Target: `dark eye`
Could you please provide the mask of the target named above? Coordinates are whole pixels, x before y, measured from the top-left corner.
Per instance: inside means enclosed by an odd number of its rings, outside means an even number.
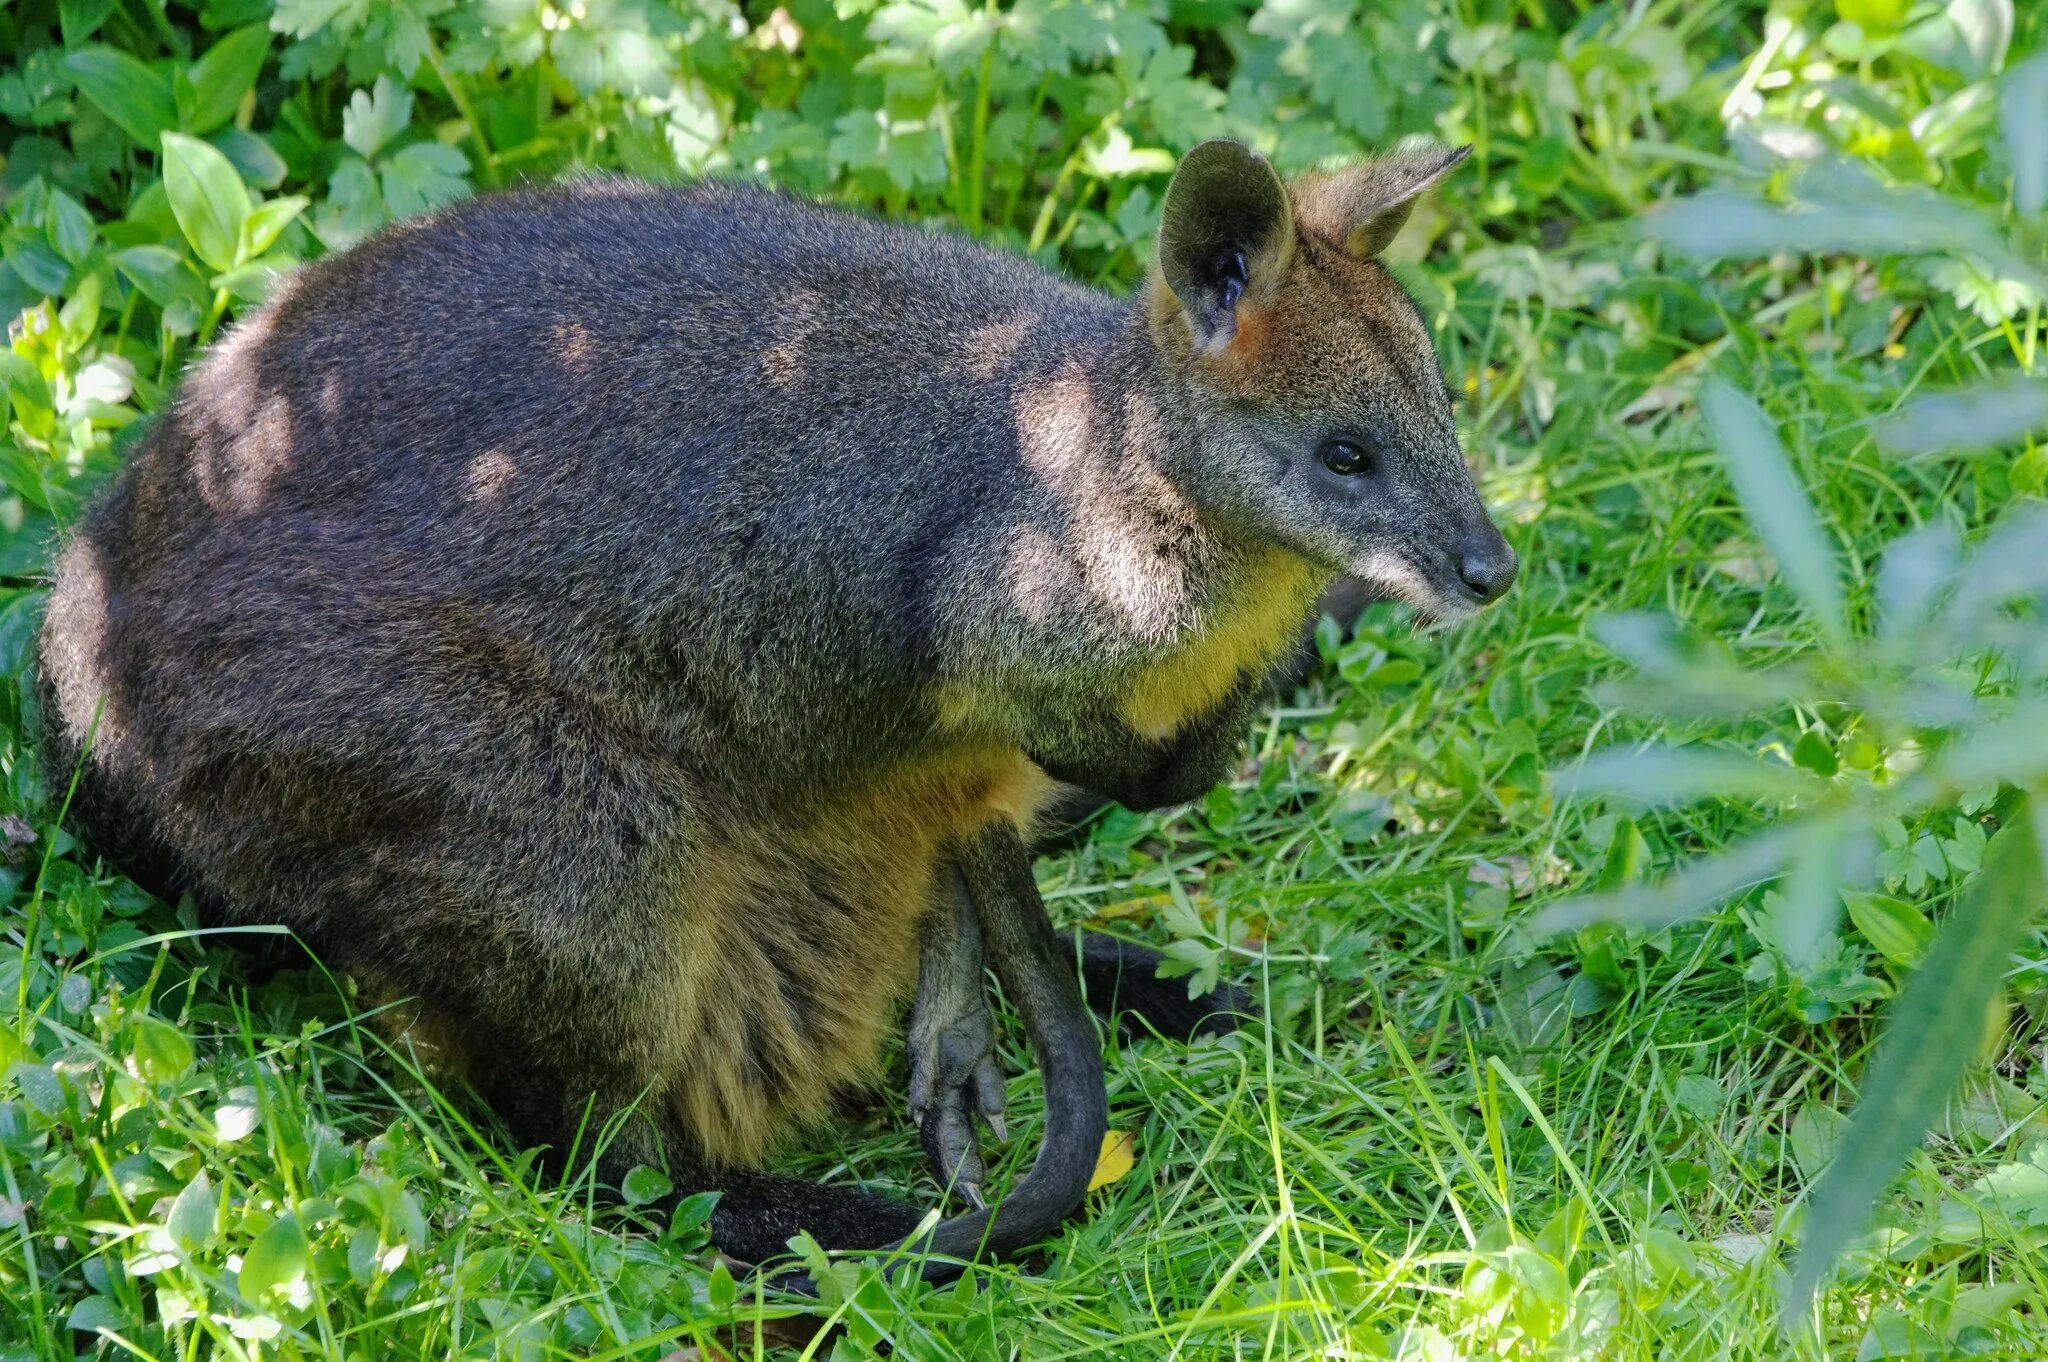
[[[1373,460],[1369,452],[1359,443],[1345,439],[1333,439],[1323,444],[1320,454],[1323,463],[1333,473],[1348,477],[1362,475],[1372,470]]]

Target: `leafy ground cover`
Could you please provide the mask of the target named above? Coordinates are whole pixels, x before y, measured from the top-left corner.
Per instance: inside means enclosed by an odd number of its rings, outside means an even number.
[[[803,1356],[1329,1358],[2048,1356],[2048,1081],[2041,1040],[2048,953],[2030,910],[2011,915],[1969,1018],[1924,1007],[1892,1043],[1970,1064],[1957,1098],[1908,1112],[1933,1124],[1867,1225],[1834,1218],[1849,1247],[1815,1300],[1781,1324],[1787,1276],[1891,1000],[1970,899],[2041,777],[2038,613],[1970,611],[1970,595],[2038,596],[2041,535],[2016,516],[2048,486],[2041,346],[2048,187],[2048,15],[2002,0],[1585,4],[1548,0],[1238,0],[684,4],[314,0],[21,0],[0,10],[8,424],[0,449],[0,838],[0,1351],[9,1356]],[[54,824],[69,774],[38,767],[26,678],[47,545],[195,350],[286,267],[460,194],[591,166],[653,177],[738,173],[958,227],[1121,291],[1138,279],[1172,155],[1210,134],[1250,137],[1291,170],[1417,129],[1477,145],[1470,169],[1400,243],[1404,275],[1437,325],[1471,450],[1527,567],[1511,599],[1471,627],[1421,636],[1383,605],[1253,732],[1241,778],[1185,811],[1108,817],[1040,874],[1056,914],[1167,945],[1193,981],[1248,979],[1267,1022],[1199,1046],[1109,1042],[1112,1115],[1133,1160],[1039,1256],[942,1290],[889,1282],[867,1263],[820,1264],[821,1307],[764,1300],[706,1256],[701,1201],[655,1223],[538,1178],[476,1106],[393,1052],[318,964],[263,973],[225,936],[105,873]],[[787,1166],[934,1198],[897,1095],[858,1099]],[[1035,1083],[1018,1076],[1004,1178],[1034,1145]],[[1711,884],[1666,876],[1733,848]],[[1992,546],[1951,569],[1943,537]],[[625,1190],[644,1206],[665,1191],[651,1170]]]

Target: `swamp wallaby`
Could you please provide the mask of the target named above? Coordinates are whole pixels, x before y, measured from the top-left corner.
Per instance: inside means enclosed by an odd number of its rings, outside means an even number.
[[[1194,798],[1225,772],[1265,675],[1332,574],[1348,570],[1446,618],[1501,595],[1516,564],[1470,483],[1424,320],[1374,256],[1460,152],[1415,149],[1289,185],[1239,143],[1195,147],[1170,184],[1150,283],[1121,303],[974,244],[750,188],[594,182],[485,197],[394,228],[296,274],[199,362],[62,552],[42,640],[52,773],[82,760],[76,822],[110,859],[225,922],[286,922],[325,958],[412,1002],[414,1025],[530,1141],[559,1149],[624,1112],[600,1171],[664,1163],[679,1191],[721,1189],[713,1237],[739,1259],[775,1257],[799,1228],[833,1249],[901,1243],[922,1217],[903,1202],[754,1171],[776,1136],[821,1117],[835,1088],[865,1079],[909,1002],[913,1106],[942,1181],[976,1182],[975,1120],[1001,1111],[982,965],[990,964],[1022,1015],[1048,1088],[1045,1146],[1003,1202],[943,1221],[915,1245],[958,1259],[1039,1239],[1081,1203],[1106,1118],[1098,1041],[1078,985],[1182,1033],[1233,1002],[1153,977],[1157,956],[1091,938],[1075,960],[1038,901],[1023,835],[1059,781],[1149,808]]]

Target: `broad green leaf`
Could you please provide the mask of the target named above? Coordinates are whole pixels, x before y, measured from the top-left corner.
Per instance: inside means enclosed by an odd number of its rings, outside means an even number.
[[[243,221],[238,248],[238,259],[253,260],[267,252],[283,231],[308,206],[310,199],[294,195],[268,200],[257,206]]]
[[[1850,918],[1864,938],[1881,954],[1896,964],[1911,966],[1921,959],[1934,934],[1934,927],[1921,910],[1911,903],[1886,895],[1852,891],[1844,894]]]
[[[59,0],[58,10],[63,44],[67,48],[74,48],[89,39],[104,23],[115,7],[116,0]]]
[[[1788,1320],[1800,1315],[1830,1264],[1861,1228],[1873,1203],[1918,1144],[1981,1047],[1986,1013],[2003,980],[2010,954],[2040,910],[2043,886],[2041,822],[2048,821],[2048,807],[2036,798],[1992,839],[1981,874],[1971,883],[1886,1018],[1885,1029],[1861,1086],[1861,1095],[1836,1155],[1811,1195],[1806,1228],[1786,1301]]]
[[[11,349],[0,349],[0,379],[19,414],[26,414],[22,409],[50,409],[54,400],[47,381],[35,363],[26,356]]]
[[[219,1196],[203,1168],[174,1199],[167,1218],[167,1227],[173,1239],[188,1251],[196,1251],[205,1247],[213,1236]]]
[[[1795,765],[1824,778],[1832,778],[1839,771],[1839,762],[1833,747],[1820,729],[1812,728],[1802,733],[1793,750],[1793,761]]]
[[[178,113],[169,80],[128,54],[102,45],[72,52],[63,63],[84,96],[143,149],[156,149],[160,137],[178,125]]]
[[[637,1206],[650,1204],[669,1194],[674,1189],[671,1180],[659,1170],[647,1165],[636,1165],[625,1174],[620,1185],[621,1195],[628,1204]]]
[[[75,350],[84,348],[97,332],[103,288],[100,274],[94,273],[85,277],[58,313],[58,327],[68,346]]]
[[[245,96],[254,86],[269,49],[271,34],[267,24],[252,24],[232,31],[215,42],[175,83],[180,126],[187,132],[201,135],[225,124],[233,117]]]
[[[273,1297],[282,1297],[285,1303],[298,1303],[307,1296],[306,1274],[311,1251],[304,1230],[293,1215],[286,1214],[271,1223],[255,1240],[245,1255],[236,1281],[242,1298],[262,1309],[273,1304]]]
[[[133,1328],[133,1321],[119,1302],[107,1296],[95,1294],[86,1296],[79,1300],[66,1317],[66,1326],[75,1331],[94,1333],[104,1330],[113,1331],[125,1331]]]
[[[268,297],[279,276],[296,266],[296,259],[286,254],[279,252],[263,256],[216,275],[209,281],[212,287],[226,292],[241,304],[258,304]]]
[[[737,1285],[724,1259],[720,1257],[715,1263],[706,1283],[706,1300],[714,1310],[724,1312],[732,1309],[738,1298]]]
[[[204,282],[184,255],[166,246],[152,243],[130,247],[115,253],[112,258],[115,265],[145,296],[160,307],[168,307],[181,300],[197,305],[204,303]]]
[[[275,189],[281,185],[289,173],[289,166],[265,138],[231,125],[216,130],[205,139],[230,160],[247,185],[266,190]]]
[[[1773,426],[1758,404],[1718,377],[1702,385],[1700,407],[1748,517],[1777,562],[1779,573],[1815,620],[1831,637],[1844,635],[1843,600],[1833,546],[1827,540]]]
[[[143,1017],[136,1025],[133,1054],[137,1069],[144,1079],[163,1081],[181,1076],[195,1062],[192,1042],[176,1027],[156,1017]]]
[[[226,271],[239,263],[236,253],[243,225],[253,210],[252,200],[238,173],[223,154],[203,141],[178,133],[163,134],[165,186],[176,221],[196,253],[213,271]]]
[[[69,195],[61,192],[53,192],[50,198],[47,234],[51,245],[66,262],[75,267],[83,265],[90,254],[97,232],[90,214],[83,205]]]

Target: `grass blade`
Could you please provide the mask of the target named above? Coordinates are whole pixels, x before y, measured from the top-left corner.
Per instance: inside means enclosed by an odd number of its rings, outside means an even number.
[[[1844,635],[1843,600],[1833,548],[1821,528],[1805,491],[1793,472],[1785,450],[1772,423],[1756,402],[1721,379],[1712,379],[1701,388],[1699,404],[1746,513],[1777,562],[1779,573],[1818,624],[1834,639]]]
[[[1986,1010],[2002,979],[2007,959],[2039,907],[2042,887],[2040,821],[2048,815],[2040,799],[2032,798],[2019,818],[2007,824],[1987,846],[1984,866],[1892,1008],[1843,1141],[1812,1194],[1806,1228],[1785,1306],[1788,1326],[1805,1307],[1828,1267],[1863,1225],[1874,1202],[1921,1139],[1979,1049]]]

